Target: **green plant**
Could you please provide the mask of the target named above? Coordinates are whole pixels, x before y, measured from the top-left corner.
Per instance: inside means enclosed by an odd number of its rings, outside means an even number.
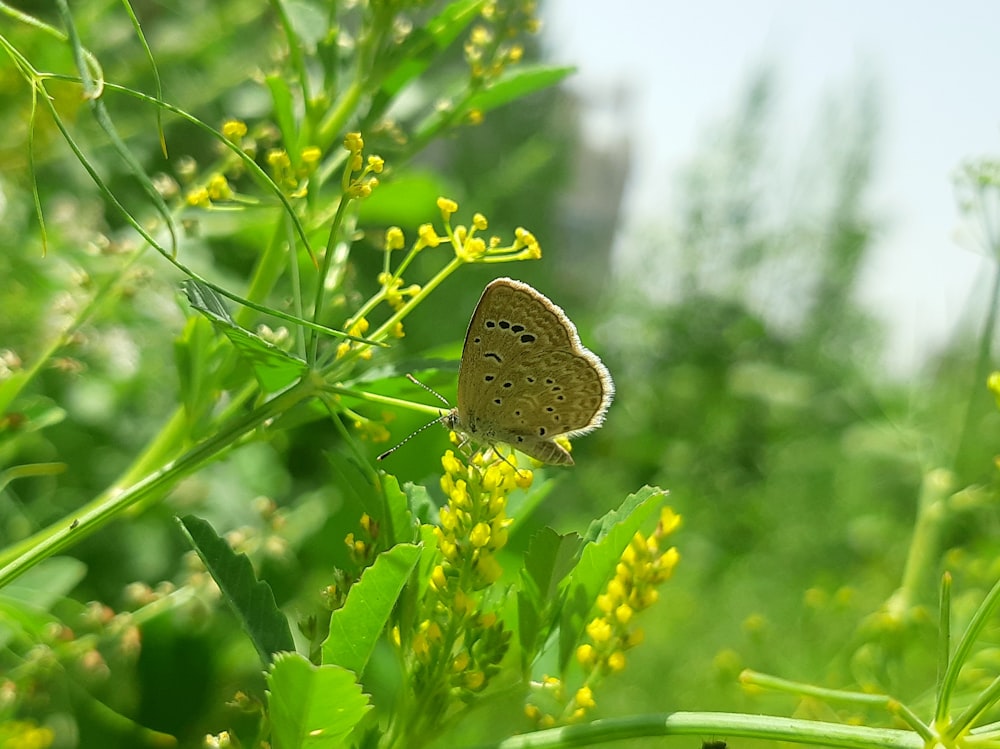
[[[184,745],[409,747],[490,741],[492,746],[564,746],[668,735],[720,735],[844,746],[996,746],[998,685],[983,640],[1000,591],[959,596],[965,628],[951,656],[951,579],[945,576],[938,629],[939,681],[919,702],[886,696],[892,675],[914,657],[916,675],[931,683],[919,651],[928,620],[919,593],[944,553],[947,522],[991,494],[953,471],[927,470],[902,585],[856,632],[850,665],[857,689],[832,690],[744,670],[742,683],[857,709],[861,725],[739,712],[686,711],[590,720],[632,667],[658,611],[685,609],[666,582],[680,566],[672,535],[681,523],[658,487],[640,488],[578,534],[543,527],[537,516],[555,481],[492,450],[445,452],[438,483],[404,484],[372,464],[396,413],[440,414],[437,407],[414,403],[403,373],[415,367],[428,379],[444,368],[420,353],[416,366],[397,355],[410,316],[428,308],[449,279],[473,266],[540,258],[540,241],[516,223],[492,237],[482,212],[461,223],[448,181],[417,163],[429,147],[564,79],[567,67],[522,66],[523,34],[537,27],[532,3],[471,1],[332,4],[272,1],[267,9],[236,2],[184,7],[227,41],[200,42],[184,17],[139,22],[148,9],[59,1],[61,30],[4,4],[5,84],[24,83],[0,116],[22,146],[21,198],[2,231],[4,272],[5,346],[0,365],[0,486],[6,498],[0,559],[0,745]],[[732,309],[696,304],[704,329],[682,332],[703,345],[714,327],[760,331]],[[658,468],[661,457],[653,428],[643,430],[633,455]],[[48,146],[62,140],[84,169],[68,170]],[[780,372],[760,366],[738,372],[761,388]],[[971,443],[983,409],[971,405],[961,444]],[[184,66],[193,44],[204,86]],[[63,185],[73,194],[67,220],[56,199]],[[975,181],[982,196],[997,187],[986,170]],[[171,582],[120,584],[123,575]],[[198,561],[177,546],[177,525]],[[976,373],[979,399],[989,344]],[[624,458],[599,470],[621,476]],[[161,345],[169,327],[181,330],[172,345]],[[264,67],[248,84],[243,66]],[[839,276],[823,293],[840,298]],[[476,720],[494,708],[504,721]],[[725,426],[735,409],[717,409]]]

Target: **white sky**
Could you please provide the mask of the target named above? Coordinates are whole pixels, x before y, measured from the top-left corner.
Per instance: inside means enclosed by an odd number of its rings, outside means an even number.
[[[776,105],[781,128],[804,140],[815,127],[817,114],[826,97],[857,80],[859,71],[870,73],[882,95],[879,146],[872,197],[875,216],[884,230],[866,271],[862,300],[892,327],[892,340],[885,361],[897,374],[913,369],[934,346],[952,333],[961,319],[980,319],[990,265],[971,242],[958,243],[958,219],[952,174],[968,158],[1000,153],[1000,0],[877,2],[854,0],[710,0],[690,3],[671,0],[544,0],[544,38],[554,60],[579,66],[570,84],[582,92],[610,91],[617,81],[632,82],[632,133],[638,154],[626,200],[630,212],[620,236],[656,217],[656,203],[640,196],[669,196],[677,187],[679,170],[703,143],[700,133],[734,110],[753,72],[767,63],[778,77]],[[584,131],[601,132],[597,113]]]

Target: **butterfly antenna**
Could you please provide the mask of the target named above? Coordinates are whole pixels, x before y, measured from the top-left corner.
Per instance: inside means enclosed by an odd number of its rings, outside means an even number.
[[[432,394],[451,408],[451,405],[446,398],[428,386],[417,379],[412,374],[408,373],[405,376],[408,380]]]
[[[387,457],[396,450],[401,447],[413,438],[430,427],[439,423],[449,415],[446,413],[434,420],[423,425],[411,433],[395,445],[381,454],[377,456],[376,460],[381,461]]]
[[[436,419],[418,428],[388,450],[377,456],[377,460],[381,461],[416,436],[428,428],[439,423],[446,418],[448,414],[444,413]],[[450,405],[446,399],[428,386],[417,380],[412,374],[407,373],[405,378],[418,385],[435,396],[450,407]]]

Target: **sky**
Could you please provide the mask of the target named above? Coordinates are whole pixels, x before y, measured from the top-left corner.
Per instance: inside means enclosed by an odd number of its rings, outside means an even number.
[[[912,373],[960,325],[981,320],[993,264],[961,228],[952,175],[969,158],[1000,154],[1000,1],[962,0],[946,4],[922,0],[905,3],[850,0],[708,0],[696,3],[671,0],[543,0],[544,42],[552,61],[579,67],[568,85],[596,106],[585,116],[584,133],[599,139],[607,134],[608,107],[599,100],[621,82],[629,82],[632,98],[627,111],[637,154],[626,191],[626,217],[618,233],[616,253],[626,252],[630,233],[656,219],[657,204],[678,188],[679,171],[704,143],[701,133],[735,110],[749,80],[765,64],[777,74],[780,126],[805,141],[825,100],[864,74],[875,81],[881,105],[879,145],[871,197],[881,231],[864,273],[858,300],[889,326],[890,338],[883,363],[892,374]]]

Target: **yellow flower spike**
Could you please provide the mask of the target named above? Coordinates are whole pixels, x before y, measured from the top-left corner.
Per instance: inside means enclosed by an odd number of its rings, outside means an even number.
[[[572,723],[581,721],[586,715],[586,709],[581,707],[576,709],[575,709],[569,717],[568,722]]]
[[[483,214],[476,212],[472,219],[472,223],[475,228],[480,231],[485,231],[488,227],[488,222],[486,218]]]
[[[538,720],[541,715],[540,709],[536,706],[530,703],[526,703],[524,707],[524,712],[526,717],[531,720]]]
[[[341,358],[347,355],[347,353],[351,350],[351,346],[349,342],[343,342],[338,345],[336,351],[336,358]]]
[[[489,543],[491,534],[490,526],[486,523],[480,521],[472,530],[469,536],[470,541],[475,548],[480,548],[484,547]]]
[[[300,155],[301,162],[305,165],[310,168],[314,167],[320,160],[322,156],[322,150],[317,146],[307,146],[302,151]]]
[[[465,687],[472,691],[477,691],[483,688],[485,685],[486,678],[484,673],[480,671],[473,671],[467,673],[464,678]]]
[[[405,245],[405,237],[401,228],[397,226],[392,226],[387,229],[385,235],[385,247],[387,251],[403,249]]]
[[[230,141],[238,141],[244,137],[248,132],[247,125],[243,121],[235,119],[229,119],[224,122],[221,129],[223,136]]]
[[[375,155],[370,155],[367,160],[367,166],[370,171],[377,174],[382,173],[384,166],[384,160],[382,157]]]
[[[546,714],[538,721],[539,727],[544,728],[549,728],[553,727],[556,723],[555,719],[552,715]]]
[[[391,628],[390,636],[391,642],[397,647],[401,647],[401,636],[399,627],[400,626],[396,625]]]
[[[596,652],[592,645],[588,644],[583,644],[578,647],[576,651],[576,657],[578,661],[583,667],[588,668],[592,667],[596,661]]]
[[[437,206],[441,212],[445,221],[449,221],[452,214],[458,211],[458,204],[453,200],[443,197],[439,197],[436,202]]]
[[[605,614],[610,613],[615,607],[615,601],[607,594],[599,594],[596,600],[597,608]]]
[[[464,616],[472,610],[473,605],[471,600],[469,597],[462,589],[456,590],[452,602],[452,610],[460,616]]]
[[[626,657],[623,652],[617,650],[610,654],[607,660],[607,664],[610,670],[614,672],[621,672],[626,666]]]
[[[466,122],[471,125],[477,126],[483,123],[485,119],[484,113],[481,109],[475,108],[469,110],[466,115]]]
[[[589,686],[584,686],[577,691],[574,697],[574,701],[577,706],[586,709],[593,708],[596,704],[593,698],[593,692]]]
[[[532,485],[533,479],[533,472],[529,470],[523,469],[515,472],[515,482],[518,487],[524,490],[528,489]]]
[[[544,687],[557,690],[561,687],[561,680],[557,677],[553,676],[545,675],[542,680],[542,683]]]
[[[398,321],[394,326],[390,332],[392,336],[398,339],[405,337],[405,330],[402,322]]]
[[[588,635],[595,643],[600,644],[608,641],[612,635],[612,629],[610,624],[603,618],[596,618],[586,625],[586,631]]]

